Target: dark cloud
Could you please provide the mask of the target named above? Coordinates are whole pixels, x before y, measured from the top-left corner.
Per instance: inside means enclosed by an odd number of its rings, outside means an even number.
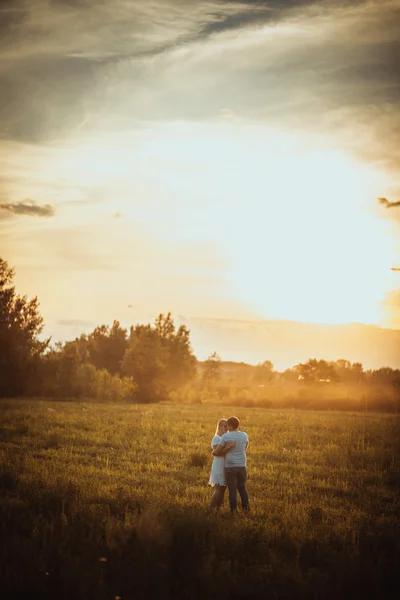
[[[231,64],[217,54],[206,83],[200,77],[194,93],[168,81],[162,86],[163,72],[159,73],[157,93],[147,94],[145,103],[134,93],[130,98],[136,117],[145,118],[150,112],[152,119],[180,119],[201,120],[219,113],[221,106],[230,106],[237,114],[288,128],[333,133],[347,139],[348,149],[367,162],[377,161],[396,171],[400,163],[400,110],[399,106],[400,92],[400,39],[396,33],[400,24],[400,12],[387,3],[381,12],[371,12],[371,2],[364,16],[364,2],[313,2],[291,3],[275,2],[273,11],[260,11],[260,3],[246,3],[249,11],[243,11],[241,3],[237,3],[241,10],[235,15],[214,14],[214,19],[205,25],[198,37],[207,37],[206,33],[216,33],[237,26],[242,29],[247,24],[267,19],[270,23],[293,19],[294,27],[293,36],[278,37],[264,50],[264,60],[260,60],[262,40],[257,50],[245,48],[242,57],[233,49]],[[347,131],[358,128],[368,139],[368,143],[361,142],[361,137],[349,137]],[[360,14],[343,10],[356,4],[360,7]],[[313,12],[301,14],[301,9],[307,10],[313,5]],[[144,86],[152,86],[151,80],[147,80]],[[310,35],[303,35],[309,27]],[[217,73],[219,61],[222,67]]]
[[[28,14],[26,3],[22,0],[0,0],[0,42],[4,43],[12,38],[19,25],[25,22]]]
[[[271,18],[271,10],[266,6],[261,6],[258,4],[254,3],[254,8],[249,10],[239,12],[233,15],[226,16],[222,13],[215,13],[213,21],[205,25],[199,33],[199,37],[206,36],[215,33],[251,25],[261,25]]]
[[[38,217],[42,217],[46,218],[51,217],[55,215],[54,207],[48,204],[44,205],[38,205],[35,201],[28,199],[24,201],[17,202],[11,203],[0,203],[0,209],[6,211],[13,213],[17,215],[26,215]]]
[[[324,131],[332,120],[334,130],[358,124],[370,132],[375,144],[359,144],[355,151],[368,160],[378,160],[395,169],[400,165],[399,139],[400,135],[400,39],[398,35],[400,12],[393,3],[383,2],[381,12],[365,0],[234,0],[203,3],[198,0],[171,0],[154,4],[145,2],[110,4],[104,1],[76,0],[38,1],[39,14],[33,2],[6,2],[0,0],[0,27],[10,34],[0,36],[0,43],[5,52],[0,71],[0,138],[35,143],[56,139],[87,123],[93,124],[98,113],[106,114],[109,126],[116,130],[134,125],[140,120],[208,119],[220,113],[221,106],[230,106],[234,112],[258,120],[273,121],[276,126]],[[186,59],[173,58],[175,71],[172,78],[162,60],[178,48],[190,47],[194,63],[192,72],[196,74],[203,47],[226,31],[251,29],[264,24],[273,25],[284,22],[299,24],[299,33],[274,41],[279,53],[271,46],[255,49],[245,46],[242,57],[233,49],[231,65],[218,55],[210,61],[210,76],[201,73],[190,88],[184,86]]]
[[[400,207],[400,201],[396,201],[392,202],[387,199],[384,197],[380,197],[377,202],[386,208],[390,209],[391,208]]]
[[[84,119],[89,108],[86,102],[87,93],[95,91],[96,86],[99,82],[99,64],[97,60],[80,60],[74,57],[62,57],[58,58],[40,58],[33,61],[22,61],[17,72],[0,73],[0,87],[2,91],[0,98],[0,138],[30,142],[39,142],[46,139],[53,139],[79,125]]]
[[[90,6],[90,1],[88,0],[50,0],[50,4],[57,6],[64,6],[74,8],[89,8]]]
[[[353,6],[365,3],[367,0],[254,0],[231,0],[229,4],[238,6],[237,13],[227,16],[225,12],[216,10],[214,14],[214,20],[203,27],[199,35],[202,36],[210,34],[239,28],[243,26],[268,24],[273,25],[294,17],[299,12],[316,7],[323,9],[341,8]],[[223,7],[224,3],[220,2],[215,5]]]
[[[236,4],[242,6],[259,7],[263,7],[267,6],[270,9],[281,14],[287,12],[294,10],[303,10],[310,7],[316,6],[325,9],[331,7],[337,8],[354,7],[358,5],[366,4],[369,0],[230,0],[230,4]]]

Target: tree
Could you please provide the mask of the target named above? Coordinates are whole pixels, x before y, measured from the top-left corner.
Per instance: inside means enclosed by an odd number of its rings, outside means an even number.
[[[38,366],[40,356],[48,345],[50,340],[40,341],[38,337],[43,329],[43,320],[39,312],[39,304],[37,296],[30,300],[25,296],[18,296],[13,285],[14,269],[10,268],[7,262],[0,258],[0,346],[1,350],[0,361],[0,396],[15,396],[26,392]]]
[[[193,379],[195,375],[197,362],[192,350],[190,342],[190,332],[185,325],[181,325],[177,331],[170,312],[166,315],[160,314],[156,319],[154,328],[167,355],[167,361],[165,377],[167,387],[169,391],[179,388]]]
[[[374,370],[369,373],[369,378],[370,382],[376,385],[383,385],[388,386],[392,385],[395,377],[396,371],[389,367],[381,367],[381,368]]]
[[[296,372],[296,367],[292,367],[294,368],[289,368],[284,371],[281,375],[281,380],[285,382],[297,382],[298,380],[299,375],[297,371]]]
[[[274,379],[276,374],[274,370],[274,366],[272,362],[267,360],[262,363],[259,363],[255,368],[253,378],[253,383],[259,385],[264,385],[270,382]]]
[[[155,402],[167,399],[168,395],[168,391],[165,379],[165,375],[167,367],[168,359],[167,353],[161,342],[159,335],[149,326],[138,325],[131,328],[129,345],[122,362],[122,372],[127,376],[132,377],[137,384],[138,388],[137,395],[139,401],[144,402]]]
[[[342,382],[351,383],[359,383],[365,378],[365,374],[361,363],[351,363],[349,360],[340,359],[331,364],[334,366],[338,379]]]
[[[175,334],[175,326],[170,312],[165,316],[161,312],[155,320],[154,328],[160,338],[165,341],[173,339]]]
[[[334,365],[324,360],[310,359],[306,363],[302,363],[295,366],[294,370],[297,374],[299,379],[301,379],[307,382],[330,381],[337,381],[337,374]]]
[[[133,377],[137,385],[137,398],[144,402],[153,402],[167,399],[170,393],[178,389],[192,379],[195,375],[196,363],[190,344],[190,332],[184,325],[180,326],[177,332],[170,313],[165,316],[161,313],[155,321],[154,328],[150,324],[131,327],[128,345],[122,364],[122,372],[127,376]]]
[[[72,341],[65,343],[60,354],[60,358],[58,378],[58,384],[60,392],[62,396],[72,397],[79,396],[78,389],[79,388],[77,374],[79,366],[83,364],[79,351],[79,347],[76,341]]]
[[[114,320],[113,324],[111,328],[105,325],[98,326],[87,338],[87,359],[98,369],[106,369],[113,374],[120,373],[121,369],[121,364],[128,346],[127,335],[127,331],[121,327],[119,321]]]
[[[215,387],[219,381],[221,376],[221,359],[219,355],[214,351],[207,359],[204,363],[203,367],[202,382],[204,388],[209,390]]]
[[[134,400],[137,387],[132,377],[121,377],[117,374],[112,374],[106,369],[98,369],[87,360],[85,343],[81,343],[85,336],[63,343],[59,342],[44,355],[41,362],[40,377],[36,378],[36,385],[34,390],[37,395],[64,397],[84,397],[98,400],[115,401],[122,400],[129,401]]]

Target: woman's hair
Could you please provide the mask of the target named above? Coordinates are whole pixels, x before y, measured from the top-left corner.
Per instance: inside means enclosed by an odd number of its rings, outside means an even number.
[[[220,419],[217,423],[216,432],[215,430],[215,435],[217,435],[220,427],[221,427],[222,424],[227,423],[227,421],[224,417],[223,419]]]

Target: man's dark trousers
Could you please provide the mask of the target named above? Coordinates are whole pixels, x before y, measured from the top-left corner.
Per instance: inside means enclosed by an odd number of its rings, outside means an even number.
[[[230,511],[236,511],[237,507],[237,492],[239,492],[243,510],[249,510],[249,501],[247,491],[245,486],[247,475],[246,467],[227,467],[225,470],[225,475],[229,493]]]

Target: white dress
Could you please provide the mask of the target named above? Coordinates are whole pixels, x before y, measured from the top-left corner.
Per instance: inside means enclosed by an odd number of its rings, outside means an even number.
[[[209,482],[211,486],[219,485],[222,486],[226,486],[225,473],[225,461],[224,456],[214,456],[211,471]],[[211,448],[214,449],[214,446],[218,445],[221,437],[216,434],[213,438],[211,444]]]

